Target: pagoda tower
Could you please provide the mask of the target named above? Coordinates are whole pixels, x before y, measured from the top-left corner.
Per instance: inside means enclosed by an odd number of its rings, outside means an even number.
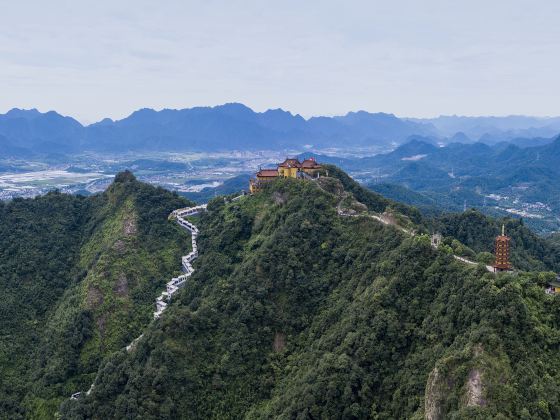
[[[495,244],[495,259],[494,268],[496,272],[507,271],[511,271],[511,265],[509,260],[510,254],[510,238],[505,235],[505,227],[506,226],[502,225],[502,234],[496,237]]]

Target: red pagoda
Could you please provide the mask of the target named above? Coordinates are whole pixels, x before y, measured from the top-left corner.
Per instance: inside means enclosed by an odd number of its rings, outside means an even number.
[[[505,235],[505,227],[506,226],[502,225],[502,234],[496,237],[495,244],[495,258],[494,269],[496,272],[509,271],[511,270],[511,265],[509,261],[510,253],[510,238]]]

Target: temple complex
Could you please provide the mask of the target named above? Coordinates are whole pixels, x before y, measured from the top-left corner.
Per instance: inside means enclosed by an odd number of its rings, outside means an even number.
[[[502,225],[502,234],[496,237],[495,244],[495,258],[494,269],[496,272],[507,271],[511,271],[511,265],[509,260],[510,254],[510,239],[505,233],[505,227],[506,226]]]
[[[296,158],[286,158],[284,162],[278,164],[276,168],[266,169],[260,169],[256,174],[254,179],[250,179],[250,186],[249,184],[250,193],[255,193],[261,190],[263,186],[267,183],[280,177],[287,178],[294,178],[298,179],[314,177],[318,176],[322,166],[316,162],[315,158],[310,158],[306,159],[301,162]]]

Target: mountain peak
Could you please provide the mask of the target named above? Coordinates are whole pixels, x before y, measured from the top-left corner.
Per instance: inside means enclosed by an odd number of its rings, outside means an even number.
[[[284,115],[295,116],[289,111],[284,110],[281,108],[276,108],[272,109],[268,109],[264,112],[261,114],[276,115]]]
[[[438,149],[438,148],[431,143],[427,141],[423,138],[418,136],[412,136],[408,142],[400,146],[391,153],[401,157],[407,156],[424,154],[428,154]]]
[[[105,118],[100,121],[96,123],[90,125],[106,126],[114,124],[115,121],[113,119],[109,118]]]
[[[42,115],[43,114],[36,109],[37,108],[28,109],[12,108],[12,109],[8,111],[5,115],[6,117],[11,118],[24,118],[28,119],[37,117],[38,116]]]
[[[131,171],[127,170],[120,172],[116,175],[114,179],[114,183],[124,183],[135,182],[136,178]]]
[[[352,120],[368,120],[375,119],[379,120],[381,119],[394,120],[398,119],[394,114],[381,112],[372,113],[362,110],[357,111],[350,111],[342,118],[346,118]]]
[[[457,143],[469,143],[472,141],[464,132],[460,131],[457,131],[449,140],[450,142]]]
[[[212,108],[216,109],[220,109],[237,110],[249,111],[254,112],[251,108],[247,106],[242,103],[236,102],[230,102],[219,105],[218,105]]]
[[[223,114],[234,117],[240,117],[244,119],[250,118],[251,119],[257,115],[252,109],[241,103],[237,103],[233,102],[234,103],[228,103],[211,108],[212,110],[217,111]]]
[[[151,108],[141,108],[131,113],[128,118],[142,117],[143,116],[156,114],[158,112],[157,111]]]

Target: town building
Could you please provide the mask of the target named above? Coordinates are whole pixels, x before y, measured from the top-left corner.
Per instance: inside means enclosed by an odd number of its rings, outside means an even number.
[[[310,158],[306,159],[301,162],[296,158],[286,158],[284,162],[278,164],[276,168],[268,169],[261,169],[255,174],[255,178],[250,179],[249,189],[251,193],[259,192],[266,184],[280,177],[287,178],[303,179],[304,178],[314,178],[318,176],[322,166],[316,162],[315,158]]]

